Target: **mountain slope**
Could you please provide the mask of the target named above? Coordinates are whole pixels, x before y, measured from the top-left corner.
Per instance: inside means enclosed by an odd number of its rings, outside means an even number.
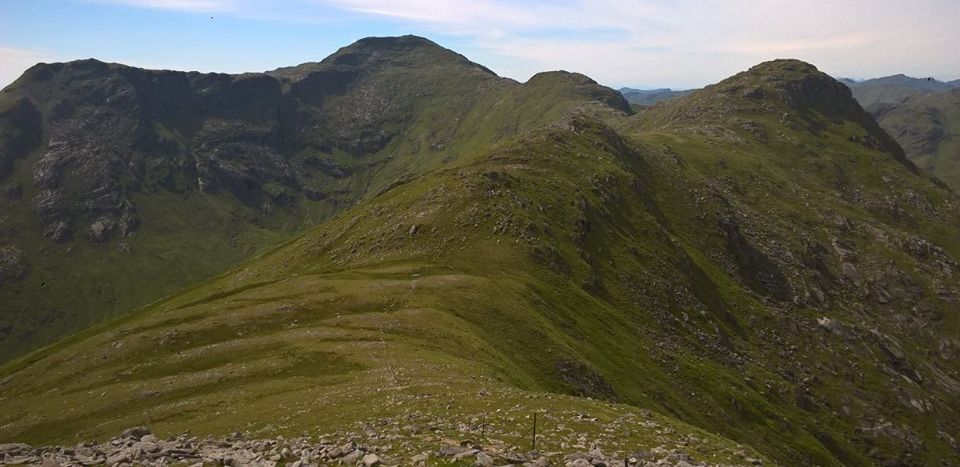
[[[548,97],[570,83],[598,91],[572,114],[471,151],[416,178],[396,183],[269,253],[133,315],[104,324],[2,367],[0,438],[66,443],[114,433],[124,426],[147,422],[160,432],[222,433],[239,427],[264,435],[333,430],[386,417],[469,419],[547,397],[541,408],[554,416],[573,410],[609,411],[615,406],[542,393],[581,395],[668,414],[683,423],[656,415],[658,423],[701,437],[690,425],[751,447],[784,464],[859,465],[899,461],[907,464],[958,463],[958,332],[960,199],[919,171],[853,99],[849,89],[801,61],[767,62],[718,84],[629,116],[602,104],[603,92],[578,75],[551,73],[530,80],[530,105],[501,115],[541,114],[534,96]],[[606,432],[583,428],[588,437],[621,452],[650,443],[646,424]],[[516,419],[496,414],[496,430],[513,442],[525,436]],[[709,436],[711,459],[738,462],[728,441]],[[548,449],[564,450],[568,437],[558,417]]]
[[[898,105],[879,112],[877,118],[881,126],[897,139],[911,159],[921,167],[941,179],[955,191],[960,191],[960,89],[933,94],[925,94],[912,97]]]
[[[935,93],[947,91],[956,87],[952,82],[943,82],[930,78],[914,78],[901,74],[861,81],[843,80],[841,81],[852,89],[854,96],[864,108],[873,113],[886,106],[897,105],[914,96],[929,93]]]
[[[601,112],[630,111],[620,95],[578,74],[544,73],[524,85],[507,80],[424,38],[408,37],[363,39],[318,62],[269,72],[233,75],[151,71],[91,60],[35,66],[0,94],[0,304],[0,361],[110,316],[135,308],[220,271],[323,220],[361,199],[531,126],[543,124],[575,108]],[[553,96],[552,102],[539,97],[545,92]]]
[[[676,91],[665,88],[661,89],[645,90],[629,88],[621,88],[619,91],[629,103],[642,106],[652,105],[658,102],[675,98],[688,94],[694,90],[688,90]]]

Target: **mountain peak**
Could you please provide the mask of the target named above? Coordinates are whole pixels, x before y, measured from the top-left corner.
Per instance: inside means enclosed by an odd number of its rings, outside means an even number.
[[[348,47],[360,47],[378,49],[384,50],[399,49],[407,50],[420,47],[430,47],[440,49],[444,49],[434,42],[424,37],[413,35],[404,35],[402,36],[384,36],[380,37],[376,36],[366,37],[358,40]]]
[[[428,39],[412,35],[377,37],[369,37],[363,38],[339,50],[325,59],[321,63],[328,65],[364,68],[375,66],[386,63],[419,66],[452,65],[458,65],[476,69],[491,75],[496,75],[492,71],[467,59],[467,58]]]
[[[870,132],[882,133],[867,113],[854,98],[850,87],[819,70],[811,64],[796,59],[777,59],[756,65],[747,70],[707,88],[715,93],[744,98],[774,101],[800,112],[814,110],[823,115],[858,122]],[[890,140],[888,136],[877,134],[882,140]]]

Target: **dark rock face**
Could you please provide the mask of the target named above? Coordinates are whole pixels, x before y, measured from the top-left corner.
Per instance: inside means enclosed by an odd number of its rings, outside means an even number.
[[[556,369],[562,380],[573,386],[574,391],[577,395],[597,398],[613,401],[617,401],[617,396],[615,390],[605,381],[601,375],[591,368],[578,361],[563,359],[556,362]]]
[[[8,176],[13,169],[13,165],[16,160],[23,157],[41,143],[42,134],[42,116],[31,100],[21,97],[5,110],[0,110],[0,180]]]
[[[729,251],[735,260],[742,276],[744,276],[747,285],[760,294],[770,296],[781,301],[789,301],[792,296],[790,285],[785,276],[775,262],[756,246],[741,232],[739,224],[734,218],[721,219],[720,225],[727,237]]]

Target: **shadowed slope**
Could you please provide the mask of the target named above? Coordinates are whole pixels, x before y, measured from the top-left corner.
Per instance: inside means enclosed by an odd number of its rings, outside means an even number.
[[[585,78],[563,73],[519,85],[425,39],[407,36],[398,38],[368,38],[344,48],[323,61],[263,74],[224,75],[145,70],[91,60],[34,66],[0,95],[0,303],[0,361],[71,331],[138,306],[223,269],[322,220],[363,198],[523,130],[549,122],[574,109],[611,113],[626,107],[617,94]]]

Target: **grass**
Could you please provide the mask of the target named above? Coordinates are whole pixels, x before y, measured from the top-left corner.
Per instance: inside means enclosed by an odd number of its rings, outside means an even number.
[[[544,410],[544,450],[583,450],[595,443],[619,453],[683,445],[696,459],[742,463],[755,454],[783,464],[868,465],[895,458],[921,464],[957,456],[937,432],[957,433],[956,394],[951,384],[957,363],[930,354],[959,331],[955,309],[934,290],[957,288],[957,278],[929,264],[960,256],[956,197],[886,152],[861,143],[875,130],[800,95],[812,70],[777,63],[630,117],[585,104],[582,113],[530,130],[498,116],[562,112],[543,100],[566,75],[546,75],[523,87],[504,85],[512,99],[481,98],[456,132],[475,130],[475,139],[456,137],[456,157],[416,159],[423,176],[399,180],[391,175],[354,182],[379,187],[317,227],[186,291],[0,369],[0,438],[46,444],[109,436],[130,425],[149,424],[160,433],[218,434],[242,428],[259,437],[308,433],[361,438],[367,425],[405,431],[412,444],[395,448],[401,456],[434,449],[446,438],[476,437],[478,415],[490,419],[490,436],[517,447],[526,445],[527,414]],[[854,244],[863,285],[844,278],[834,241]],[[944,250],[924,259],[907,248],[914,237],[925,237]],[[783,298],[770,291],[761,268],[775,268],[789,293]],[[906,436],[868,434],[885,422],[923,441],[919,448]],[[909,398],[930,401],[935,411],[916,411]],[[940,321],[914,315],[922,306],[941,313]],[[880,287],[897,296],[886,305],[874,299]],[[921,385],[904,376],[910,366],[925,378]],[[817,323],[825,316],[838,322],[835,332]],[[501,131],[518,134],[493,146]],[[705,445],[681,444],[692,435]]]

